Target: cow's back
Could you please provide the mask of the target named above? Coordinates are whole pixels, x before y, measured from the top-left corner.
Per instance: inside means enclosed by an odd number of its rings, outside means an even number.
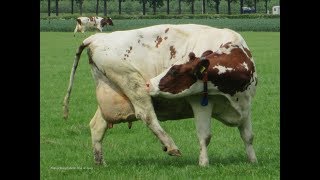
[[[110,33],[98,33],[87,38],[84,42],[85,44],[90,42],[89,48],[93,51],[93,60],[98,64],[105,64],[107,61],[114,65],[125,63],[135,68],[142,73],[145,79],[149,79],[159,74],[174,64],[180,64],[188,61],[188,54],[193,51],[196,55],[200,55],[205,50],[217,50],[221,44],[230,41],[239,41],[241,37],[236,32],[226,29],[220,29],[207,26],[190,24],[182,25],[174,25],[166,24],[164,25],[159,25],[127,31],[118,31]]]

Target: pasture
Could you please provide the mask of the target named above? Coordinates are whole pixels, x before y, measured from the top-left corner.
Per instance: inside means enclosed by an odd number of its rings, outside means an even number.
[[[68,84],[70,72],[77,47],[85,37],[79,33],[75,38],[72,32],[40,32],[40,179],[47,179],[280,179],[280,32],[239,32],[245,39],[252,52],[256,64],[258,76],[258,84],[256,96],[253,102],[252,111],[253,130],[255,134],[254,146],[259,164],[253,164],[247,163],[245,149],[237,128],[230,128],[213,119],[212,126],[212,139],[208,149],[208,154],[211,166],[204,168],[198,167],[199,146],[194,121],[190,119],[160,122],[162,126],[172,137],[182,153],[182,157],[172,157],[163,152],[160,143],[141,121],[134,122],[131,129],[128,129],[127,124],[118,124],[107,130],[103,145],[106,166],[95,166],[93,159],[89,123],[94,114],[97,107],[94,85],[89,66],[86,50],[82,54],[75,79],[70,101],[69,119],[65,121],[62,117],[62,103]],[[88,35],[95,32],[87,32]]]

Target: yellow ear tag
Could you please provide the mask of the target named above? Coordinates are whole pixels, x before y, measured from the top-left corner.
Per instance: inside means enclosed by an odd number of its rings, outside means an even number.
[[[203,72],[206,68],[203,66],[201,66],[200,69],[201,75]]]

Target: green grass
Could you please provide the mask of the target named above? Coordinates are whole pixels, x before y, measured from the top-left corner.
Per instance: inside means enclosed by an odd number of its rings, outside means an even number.
[[[147,26],[159,24],[186,24],[190,23],[208,25],[216,27],[225,28],[229,28],[238,31],[267,31],[280,32],[280,18],[266,18],[244,19],[238,19],[218,18],[215,19],[113,19],[114,26],[108,26],[104,28],[104,32],[107,32],[119,30],[125,30],[144,27]],[[73,32],[75,28],[76,24],[75,19],[53,19],[49,20],[40,20],[40,31],[54,31]]]
[[[237,129],[228,127],[214,120],[212,129],[213,135],[208,151],[210,166],[206,168],[199,168],[198,163],[199,147],[194,123],[192,119],[180,121],[171,121],[161,122],[162,126],[172,137],[182,153],[183,157],[173,157],[169,156],[161,150],[161,144],[151,132],[139,121],[133,123],[132,129],[128,129],[126,124],[119,124],[107,131],[103,143],[104,155],[107,165],[101,167],[94,165],[89,125],[89,121],[93,116],[97,107],[95,96],[94,85],[90,70],[86,53],[82,54],[76,76],[70,102],[70,115],[68,120],[64,121],[62,117],[62,102],[67,88],[70,72],[77,47],[83,39],[81,35],[73,37],[72,32],[40,32],[40,175],[41,179],[280,179],[280,173],[280,43],[280,32],[240,32],[246,40],[254,56],[259,79],[256,97],[253,102],[252,110],[253,128],[255,134],[254,145],[259,163],[254,165],[247,162],[244,146]]]

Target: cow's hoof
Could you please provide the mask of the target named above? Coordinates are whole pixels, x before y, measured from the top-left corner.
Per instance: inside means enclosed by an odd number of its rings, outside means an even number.
[[[209,161],[202,161],[200,162],[199,160],[199,166],[204,167],[208,167],[209,165]]]
[[[249,158],[249,162],[252,163],[258,163],[257,159],[255,158]]]
[[[167,152],[167,147],[163,146],[162,149],[164,152]]]
[[[103,160],[99,161],[95,161],[95,165],[101,166],[105,166],[106,164],[107,163]]]
[[[170,156],[181,156],[181,152],[177,149],[171,149],[173,150],[169,150],[168,153]]]

